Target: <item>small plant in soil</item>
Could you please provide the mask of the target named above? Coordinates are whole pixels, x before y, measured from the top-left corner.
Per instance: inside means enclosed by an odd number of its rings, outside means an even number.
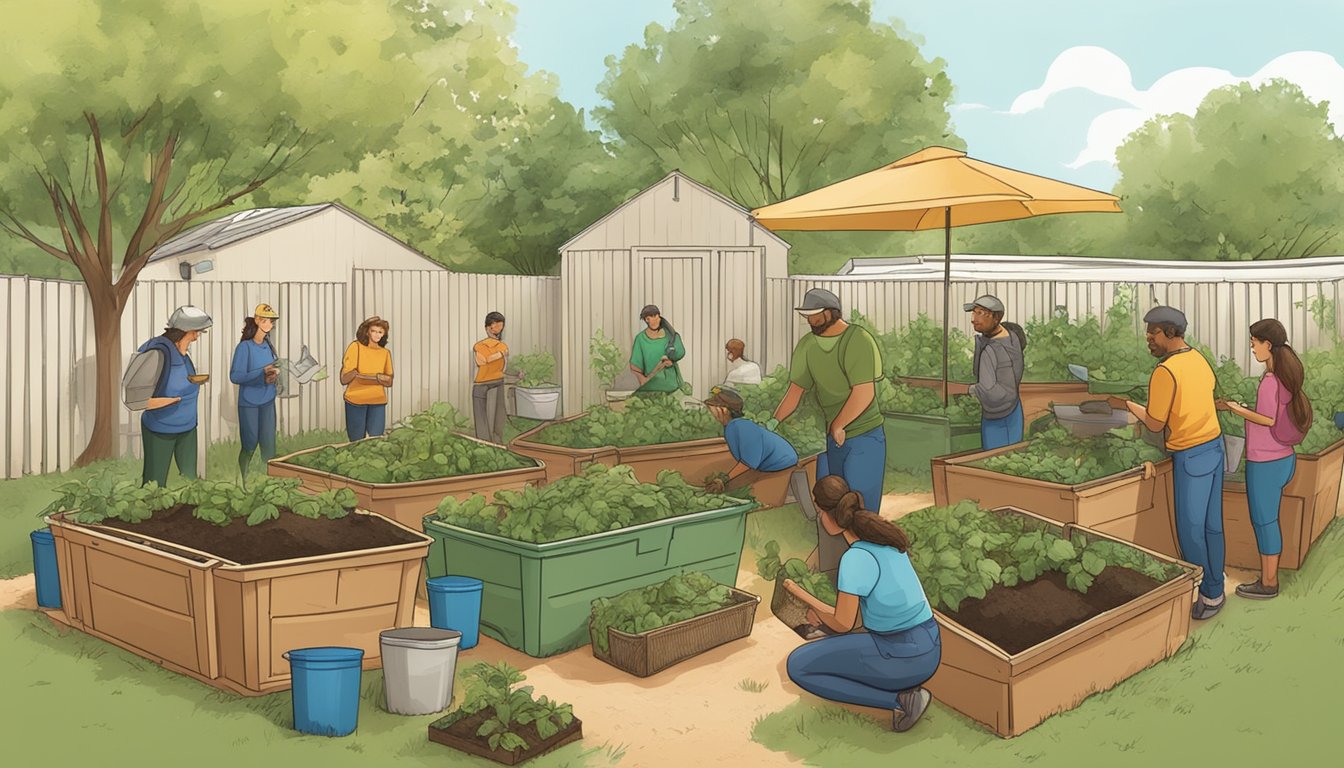
[[[736,686],[741,690],[753,693],[759,693],[764,691],[769,686],[768,682],[759,681],[749,678],[745,678]]]
[[[546,352],[537,352],[518,356],[512,360],[510,367],[521,375],[517,386],[524,388],[535,388],[556,386],[556,360],[553,354]]]
[[[835,605],[837,598],[836,589],[825,574],[815,572],[809,569],[803,560],[795,558],[782,562],[779,556],[779,544],[772,539],[763,545],[763,553],[757,560],[757,568],[762,577],[768,581],[774,581],[781,574],[799,584],[804,590],[828,605]]]
[[[702,572],[691,572],[674,576],[660,583],[630,590],[609,598],[599,598],[593,602],[591,619],[595,643],[602,653],[609,653],[608,626],[632,634],[640,634],[715,611],[733,604],[733,598],[730,588],[718,583]]]
[[[517,752],[529,749],[561,732],[575,722],[571,705],[554,701],[545,696],[534,697],[534,686],[519,686],[527,677],[504,661],[494,665],[479,663],[466,671],[467,690],[462,707],[432,724],[431,728],[443,730],[459,737],[485,745],[492,751]]]
[[[606,337],[602,329],[598,329],[592,337],[589,344],[590,360],[590,368],[604,388],[610,389],[615,380],[626,367],[626,360],[620,348],[613,339]]]
[[[1166,456],[1163,451],[1135,436],[1132,430],[1113,430],[1105,434],[1091,437],[1075,437],[1057,423],[1036,436],[1023,448],[977,461],[969,465],[1008,475],[1070,485],[1082,484],[1141,466],[1145,462],[1159,462]]]

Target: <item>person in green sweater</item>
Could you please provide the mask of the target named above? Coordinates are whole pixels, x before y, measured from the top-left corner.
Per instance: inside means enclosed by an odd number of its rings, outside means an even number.
[[[635,337],[630,361],[630,369],[640,382],[635,395],[670,394],[678,392],[684,383],[677,362],[684,358],[686,352],[680,336],[666,320],[656,305],[646,305],[639,315],[647,327]]]

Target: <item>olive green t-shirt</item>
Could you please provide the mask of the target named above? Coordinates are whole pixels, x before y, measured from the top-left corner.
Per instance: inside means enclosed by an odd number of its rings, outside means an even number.
[[[792,357],[790,377],[791,382],[815,395],[828,425],[834,422],[848,399],[854,386],[878,381],[883,377],[880,352],[876,340],[862,328],[851,325],[842,334],[832,337],[824,337],[809,333],[798,342]],[[883,421],[875,396],[868,407],[845,428],[846,437],[858,436],[881,426]]]

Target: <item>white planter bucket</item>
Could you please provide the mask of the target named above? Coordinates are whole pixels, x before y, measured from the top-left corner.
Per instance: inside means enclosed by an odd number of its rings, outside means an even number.
[[[1244,454],[1245,438],[1236,436],[1224,435],[1223,438],[1225,446],[1225,474],[1231,474],[1236,473],[1239,468]]]
[[[515,391],[516,395],[516,409],[518,417],[540,420],[555,420],[559,415],[560,387],[532,388],[516,387]]]
[[[407,628],[384,631],[379,637],[383,664],[386,708],[391,713],[401,715],[428,715],[446,710],[451,702],[458,650],[461,635],[458,631],[427,628]]]

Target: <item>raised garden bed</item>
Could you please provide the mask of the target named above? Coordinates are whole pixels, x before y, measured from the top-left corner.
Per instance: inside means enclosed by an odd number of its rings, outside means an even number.
[[[878,384],[877,396],[884,423],[887,467],[908,472],[925,473],[932,458],[973,449],[980,447],[980,407],[978,401],[965,394],[952,394],[949,407],[945,408],[936,388],[906,385],[903,380],[891,383],[884,380]]]
[[[1024,445],[1009,446],[989,451],[975,451],[932,460],[935,504],[945,505],[971,499],[984,507],[1013,506],[1026,509],[1057,522],[1079,524],[1173,557],[1179,556],[1172,506],[1172,464],[1170,459],[1151,460],[1159,456],[1156,449],[1138,440],[1125,440],[1136,450],[1134,464],[1101,454],[1121,439],[1113,434],[1095,438],[1070,438],[1054,428]],[[1023,477],[983,466],[997,457],[1011,457],[1014,464],[1039,471],[1044,465],[1032,455],[1032,446],[1042,441],[1037,449],[1050,448],[1050,452],[1076,456],[1080,461],[1097,458],[1098,475],[1068,482]],[[1114,471],[1114,466],[1129,467]]]
[[[1095,399],[1095,395],[1089,394],[1087,383],[1077,381],[1064,381],[1042,382],[1024,380],[1019,387],[1019,394],[1023,407],[1024,423],[1049,412],[1051,404],[1078,404],[1090,399]],[[942,384],[941,378],[911,377],[902,376],[899,380],[908,385],[937,391],[941,396]],[[963,382],[949,382],[949,395],[968,394],[970,384]]]
[[[730,493],[750,487],[753,499],[763,508],[779,507],[791,502],[790,478],[795,471],[802,470],[807,478],[807,487],[811,488],[815,484],[817,468],[817,455],[803,457],[796,466],[775,472],[761,472],[749,470],[726,484],[726,492]],[[735,465],[735,460],[730,458],[711,468],[710,476],[720,472],[725,473]],[[688,478],[693,481],[698,478]]]
[[[912,538],[912,561],[928,594],[942,632],[942,658],[938,671],[926,685],[936,699],[1005,737],[1019,736],[1052,715],[1078,706],[1087,696],[1109,688],[1178,651],[1189,633],[1191,603],[1202,574],[1199,568],[1080,525],[1056,523],[1018,509],[1001,508],[989,513],[964,503],[953,509],[931,509],[913,513],[901,522]],[[949,543],[941,547],[920,544],[941,539]],[[955,565],[942,560],[947,553],[955,554]]]
[[[595,657],[636,677],[647,677],[714,648],[750,635],[760,597],[718,583],[704,574],[694,572],[673,577],[663,582],[594,601],[589,631]]]
[[[533,657],[545,657],[587,644],[591,601],[655,583],[687,570],[700,571],[722,584],[734,586],[745,537],[745,514],[756,506],[723,496],[711,496],[666,472],[656,485],[635,483],[631,468],[588,467],[582,477],[565,478],[543,488],[499,494],[489,506],[483,496],[464,502],[446,499],[436,516],[425,518],[425,530],[435,541],[427,563],[430,577],[452,574],[470,576],[484,581],[481,628],[484,633]],[[638,504],[641,514],[629,520],[625,503]]]
[[[277,509],[275,518],[251,526],[236,518],[221,526],[198,518],[187,508],[160,498],[129,512],[144,522],[108,518],[99,523],[87,504],[48,515],[47,520],[55,537],[64,611],[48,613],[56,620],[208,684],[242,695],[263,695],[290,687],[290,669],[282,654],[296,648],[335,645],[363,648],[365,670],[381,667],[379,633],[386,628],[412,626],[415,593],[430,538],[373,513],[361,511],[334,519],[311,519]],[[252,509],[265,503],[253,496]]]
[[[1336,517],[1341,493],[1341,477],[1344,472],[1344,440],[1340,440],[1317,454],[1297,454],[1295,473],[1284,489],[1280,505],[1279,521],[1283,544],[1279,567],[1286,569],[1299,569],[1305,561],[1311,547]],[[1240,475],[1235,479],[1228,478],[1223,487],[1223,507],[1227,566],[1259,570],[1261,561],[1250,519],[1244,475]]]
[[[479,664],[468,671],[468,694],[462,708],[429,725],[428,740],[506,765],[517,765],[582,738],[582,722],[573,716],[570,705],[551,701],[546,697],[534,698],[530,687],[516,688],[526,677],[503,662],[496,666]]]

